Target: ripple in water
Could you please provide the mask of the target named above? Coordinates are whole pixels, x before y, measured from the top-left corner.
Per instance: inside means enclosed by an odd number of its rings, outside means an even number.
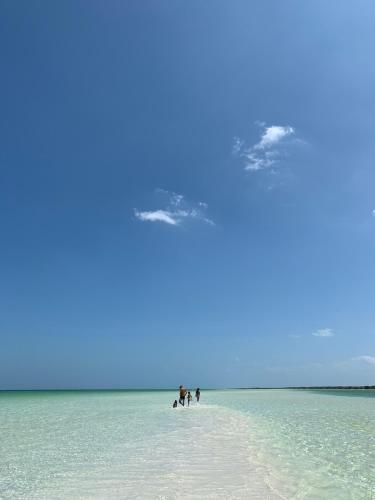
[[[175,499],[179,498],[326,499],[334,498],[355,500],[375,498],[374,457],[375,400],[368,398],[351,398],[284,390],[280,391],[208,391],[204,393],[204,404],[173,410],[171,404],[174,392],[120,392],[4,393],[0,395],[0,408],[2,453],[0,457],[0,499],[140,498]]]

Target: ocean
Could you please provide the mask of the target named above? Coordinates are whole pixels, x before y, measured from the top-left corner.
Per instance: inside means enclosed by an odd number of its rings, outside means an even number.
[[[173,400],[177,398],[177,391],[60,391],[0,392],[0,499],[7,499],[205,499],[353,499],[375,499],[375,390],[279,390],[202,390],[201,404],[172,409]]]

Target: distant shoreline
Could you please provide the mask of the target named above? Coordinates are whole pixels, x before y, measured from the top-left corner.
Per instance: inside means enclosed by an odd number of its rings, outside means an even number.
[[[251,387],[235,388],[241,390],[267,390],[286,390],[284,389],[293,390],[334,390],[375,390],[375,385],[365,385],[363,386],[301,386],[279,387]]]
[[[0,389],[0,393],[9,392],[149,392],[153,391],[158,392],[166,391],[165,392],[175,391],[178,389],[172,388],[164,389],[150,388],[146,389],[128,388],[82,388],[60,389],[44,389],[40,388],[38,389]],[[205,391],[236,390],[375,390],[375,385],[364,385],[362,386],[301,386],[279,387],[249,387],[215,388],[207,388],[201,390]]]

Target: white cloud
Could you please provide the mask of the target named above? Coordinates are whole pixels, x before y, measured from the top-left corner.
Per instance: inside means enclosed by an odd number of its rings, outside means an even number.
[[[323,328],[325,329],[320,329],[312,333],[313,336],[322,337],[330,337],[334,336],[332,329],[328,328]]]
[[[375,218],[375,209],[372,210],[372,214]]]
[[[258,171],[269,167],[275,163],[276,159],[266,155],[266,154],[261,156],[255,153],[250,151],[245,153],[242,155],[246,160],[245,170]]]
[[[284,126],[274,125],[268,127],[263,123],[258,123],[258,125],[262,127],[263,131],[258,142],[247,148],[244,141],[238,137],[234,137],[234,141],[231,153],[245,159],[245,170],[256,171],[267,169],[276,163],[280,159],[281,153],[280,147],[282,142],[288,137],[295,134],[295,129],[288,125]]]
[[[363,355],[360,356],[352,358],[354,361],[358,361],[362,362],[366,364],[375,365],[375,356]]]
[[[187,201],[185,197],[181,194],[159,189],[155,191],[159,196],[161,195],[165,200],[166,208],[147,211],[141,211],[137,209],[134,209],[134,214],[138,220],[152,222],[163,222],[175,226],[181,224],[183,220],[190,219],[195,219],[210,225],[215,225],[213,221],[206,216],[207,204],[203,202],[194,203]]]
[[[295,131],[293,127],[289,126],[269,126],[271,127],[266,127],[263,133],[259,142],[252,147],[256,150],[261,149],[268,149],[274,146],[283,139],[288,136],[294,134]]]
[[[135,215],[139,220],[146,221],[150,221],[152,222],[157,221],[164,222],[168,224],[175,225],[177,224],[177,220],[174,218],[172,213],[164,210],[146,211],[139,211],[135,208]]]

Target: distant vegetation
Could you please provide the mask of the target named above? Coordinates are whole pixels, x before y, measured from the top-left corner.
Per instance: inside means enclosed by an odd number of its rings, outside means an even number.
[[[351,389],[370,390],[375,390],[375,385],[366,385],[362,386],[303,386],[281,387],[242,387],[237,389],[263,389],[261,390],[270,389],[301,389],[320,390],[324,389],[331,390],[347,390]]]
[[[331,389],[340,390],[340,389],[344,390],[351,389],[375,389],[375,385],[367,385],[363,386],[316,386],[296,387],[285,387],[288,389]]]

